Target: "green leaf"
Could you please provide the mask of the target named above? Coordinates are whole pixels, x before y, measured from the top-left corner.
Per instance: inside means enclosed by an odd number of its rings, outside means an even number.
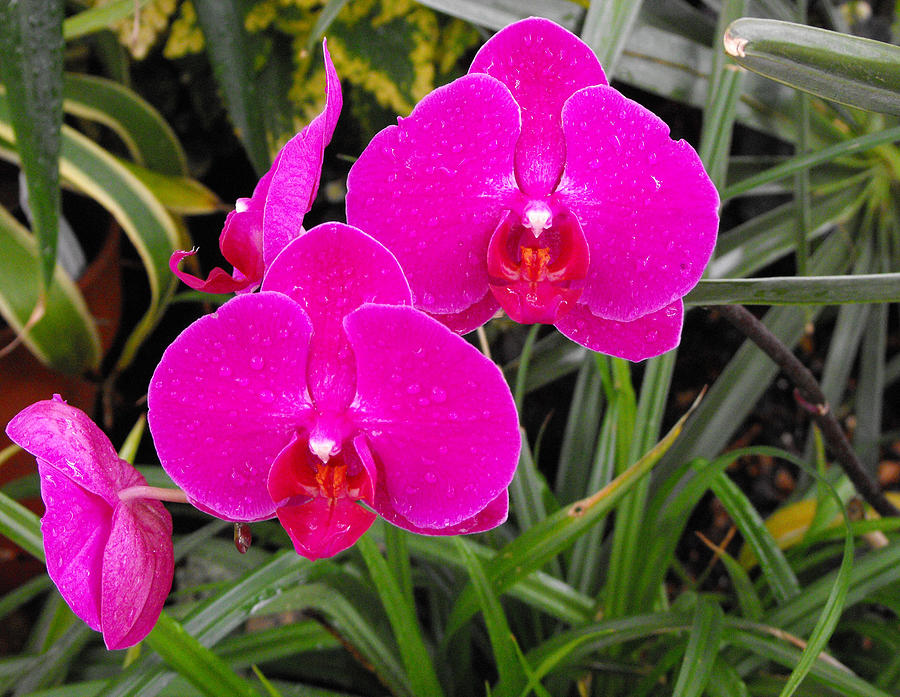
[[[305,580],[311,565],[292,551],[286,551],[273,557],[270,561],[254,569],[219,593],[202,602],[191,610],[181,623],[185,630],[204,646],[212,647],[238,626],[256,611],[261,611],[265,604],[284,590]],[[147,652],[108,683],[102,693],[106,697],[130,697],[156,695],[175,676],[162,665],[160,657],[154,652]]]
[[[266,105],[258,98],[255,77],[251,60],[250,39],[245,30],[241,2],[237,0],[194,0],[194,7],[206,41],[207,52],[231,119],[237,133],[243,143],[256,172],[261,176],[271,165],[269,154],[263,114]]]
[[[724,37],[725,49],[740,65],[774,80],[830,100],[858,108],[900,115],[900,48],[886,43],[803,25],[767,19],[745,18],[735,21],[727,30]]]
[[[328,616],[331,624],[339,633],[342,638],[370,664],[372,669],[384,683],[392,694],[415,697],[406,674],[391,645],[385,641],[384,628],[374,624],[349,600],[340,592],[327,583],[307,583],[285,591],[259,608],[267,613],[273,613],[306,609],[312,609]]]
[[[153,629],[145,640],[149,646],[161,656],[168,665],[180,673],[209,697],[219,697],[224,694],[233,695],[237,697],[259,697],[259,694],[250,683],[235,673],[227,664],[185,631],[184,627],[165,612],[163,612]]]
[[[132,90],[114,81],[95,76],[75,73],[65,73],[63,91],[65,112],[107,126],[120,137],[137,163],[160,174],[177,175],[187,175],[186,157],[172,129],[155,108]]]
[[[595,52],[609,80],[613,78],[616,68],[630,33],[636,22],[644,0],[592,0],[588,7],[581,33],[581,37]]]
[[[900,273],[875,274],[816,277],[777,277],[756,279],[712,280],[702,280],[684,299],[687,305],[710,305],[731,304],[754,305],[829,305],[863,303],[889,303],[900,302]]]
[[[63,24],[64,39],[69,40],[90,34],[108,28],[113,24],[133,14],[151,0],[114,0],[106,4],[92,7],[66,19]]]
[[[4,494],[0,493],[0,532],[35,558],[43,562],[44,558],[43,542],[40,527],[40,521],[36,515],[14,500]]]
[[[34,234],[38,243],[40,279],[44,290],[51,284],[54,272],[61,201],[59,183],[60,132],[63,114],[62,98],[63,45],[62,26],[64,9],[62,0],[4,0],[0,5],[0,56],[0,69],[9,105],[9,118],[26,180]]]
[[[485,572],[495,593],[502,593],[543,565],[554,556],[574,543],[577,538],[603,519],[615,506],[654,466],[677,438],[690,412],[681,418],[658,444],[608,485],[593,495],[569,505],[529,529],[496,553],[495,557],[485,565]],[[470,585],[460,596],[448,622],[447,634],[453,634],[476,612],[477,600]]]
[[[496,690],[495,694],[516,694],[527,681],[527,676],[519,662],[514,639],[502,607],[489,582],[479,561],[459,538],[453,538],[456,549],[468,571],[478,603],[485,621],[500,681],[504,685],[505,691]]]
[[[701,697],[711,677],[720,647],[723,641],[723,611],[716,600],[707,596],[701,596],[698,600],[693,622],[682,662],[673,692],[673,697]]]
[[[0,206],[0,313],[9,325],[19,334],[31,353],[43,363],[63,373],[77,375],[99,368],[102,354],[98,330],[80,291],[60,266],[56,266],[53,281],[47,290],[44,315],[27,333],[21,333],[41,295],[40,261],[35,238],[5,209]],[[66,337],[66,341],[59,341],[60,336]]]
[[[845,140],[831,146],[806,152],[789,159],[756,175],[748,177],[727,186],[720,194],[723,201],[746,193],[758,187],[787,177],[805,169],[831,162],[837,158],[868,150],[883,144],[900,140],[900,126],[896,126],[884,130]]]
[[[762,560],[761,567],[779,603],[785,604],[800,593],[800,585],[794,573],[776,542],[772,537],[758,513],[744,494],[725,473],[720,472],[712,483],[712,490],[725,508],[747,542],[754,551],[757,558]]]
[[[480,26],[495,30],[500,29],[519,20],[532,16],[540,16],[550,19],[572,31],[576,31],[582,20],[585,9],[568,0],[518,0],[514,3],[507,0],[417,0],[420,4]]]
[[[180,215],[189,215],[208,214],[226,210],[218,196],[197,180],[184,176],[164,174],[124,160],[119,160],[120,164],[139,180],[167,210]]]
[[[375,542],[369,536],[363,536],[357,543],[357,548],[362,555],[391,624],[409,679],[414,695],[444,695],[435,673],[432,659],[425,645],[417,617],[412,595],[407,596],[402,592],[400,584],[385,559],[378,550]]]

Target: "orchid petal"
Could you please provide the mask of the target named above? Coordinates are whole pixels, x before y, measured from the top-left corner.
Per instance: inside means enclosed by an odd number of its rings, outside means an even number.
[[[375,511],[388,518],[394,511],[416,527],[447,529],[477,515],[509,485],[516,466],[520,443],[516,411],[508,388],[498,367],[462,339],[431,318],[410,308],[367,304],[347,316],[345,326],[358,364],[357,398],[350,415],[366,434],[376,462],[380,465],[378,487],[383,487],[387,495],[374,503]]]
[[[250,521],[271,517],[276,512],[265,485],[271,463],[288,441],[310,408],[306,394],[307,351],[312,330],[308,316],[297,303],[280,293],[264,292],[235,297],[217,311],[194,322],[168,347],[152,377],[148,394],[150,428],[162,466],[197,506],[227,520]]]
[[[356,367],[343,327],[343,318],[351,310],[367,302],[403,305],[411,305],[410,290],[399,264],[392,254],[377,241],[355,228],[339,223],[328,223],[312,229],[288,245],[271,265],[262,288],[281,292],[295,300],[309,316],[313,329],[307,378],[310,392],[318,410],[344,410],[355,395]]]
[[[679,299],[664,308],[627,322],[600,318],[592,314],[586,305],[580,304],[557,320],[555,325],[560,332],[579,344],[595,351],[637,362],[666,352],[676,347],[680,340],[683,321],[683,302]]]
[[[671,141],[668,127],[656,115],[607,86],[586,87],[569,98],[562,112],[568,154],[565,172],[556,195],[579,219],[590,248],[590,266],[580,302],[585,303],[595,315],[626,322],[665,307],[691,289],[700,278],[714,246],[718,222],[718,196],[695,151],[684,141]]]
[[[45,460],[38,458],[37,462],[41,483],[41,495],[46,507],[41,523],[47,570],[48,574],[73,612],[94,630],[101,631],[101,592],[103,551],[109,535],[112,507],[101,498],[85,489]]]
[[[520,128],[519,110],[505,85],[485,75],[468,75],[430,93],[417,105],[410,116],[378,133],[350,170],[346,202],[348,222],[370,234],[395,253],[413,289],[415,306],[432,314],[449,314],[463,312],[484,298],[488,280],[484,261],[488,245],[506,196],[517,193],[513,175],[513,152]]]
[[[593,51],[579,38],[559,25],[542,18],[529,18],[506,27],[486,42],[475,57],[469,73],[485,73],[505,83],[522,110],[522,132],[516,147],[515,170],[518,183],[526,195],[541,196],[551,193],[559,180],[566,161],[566,145],[561,128],[560,115],[565,101],[579,89],[593,85],[607,85],[606,77]]]
[[[130,647],[143,639],[155,625],[171,588],[174,570],[171,517],[158,500],[136,500],[116,506],[112,519],[112,527],[103,557],[101,605],[101,623],[106,647],[111,650]]]
[[[11,440],[40,460],[44,460],[58,472],[86,491],[99,497],[111,507],[118,502],[117,491],[131,485],[132,471],[130,466],[124,468],[108,438],[84,412],[69,405],[57,395],[51,400],[38,401],[23,410],[8,423],[6,431]]]
[[[429,528],[414,525],[394,511],[390,504],[382,497],[386,497],[386,493],[382,491],[376,492],[376,503],[384,519],[396,526],[418,534],[429,535],[449,535],[472,534],[492,529],[505,522],[508,516],[509,501],[508,490],[504,490],[483,509],[471,517],[457,524],[442,528]]]
[[[302,219],[311,208],[318,190],[325,148],[331,140],[342,106],[342,97],[340,83],[327,48],[327,44],[323,40],[323,49],[326,74],[326,104],[322,112],[283,147],[273,167],[274,173],[265,203],[263,249],[265,263],[269,264],[290,241],[302,234]]]
[[[496,314],[500,306],[493,294],[489,290],[482,299],[466,309],[456,313],[440,314],[432,314],[432,316],[457,334],[464,335],[482,326]]]

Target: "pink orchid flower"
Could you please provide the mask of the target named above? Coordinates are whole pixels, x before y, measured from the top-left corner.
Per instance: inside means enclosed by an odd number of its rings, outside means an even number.
[[[596,56],[580,39],[547,19],[532,18],[515,23],[496,34],[479,51],[467,75],[427,95],[407,118],[377,134],[352,168],[348,179],[347,221],[367,231],[396,254],[411,284],[415,305],[461,333],[482,325],[502,307],[512,319],[524,323],[551,323],[576,342],[597,351],[639,361],[677,346],[683,319],[683,297],[698,281],[714,246],[718,222],[718,195],[694,150],[686,142],[670,140],[668,127],[649,111],[610,88]]]
[[[146,479],[128,463],[118,457],[110,441],[82,410],[69,406],[56,394],[53,400],[39,401],[20,412],[5,429],[12,440],[36,457],[46,512],[41,520],[47,572],[74,613],[95,630],[102,632],[107,649],[123,649],[140,642],[155,625],[172,584],[174,565],[171,516],[159,501],[146,498]]]
[[[311,209],[318,190],[325,148],[331,140],[342,106],[340,83],[327,49],[327,44],[322,42],[326,75],[326,104],[322,112],[279,151],[270,169],[259,181],[251,197],[238,199],[234,210],[228,214],[219,242],[222,255],[234,268],[232,275],[219,268],[213,269],[204,281],[178,269],[179,262],[197,251],[177,251],[170,257],[170,268],[183,282],[194,289],[212,293],[250,292],[260,285],[266,268],[289,241],[303,233],[302,219]]]
[[[194,505],[228,521],[254,521],[278,516],[300,554],[312,559],[331,556],[350,546],[368,529],[377,514],[400,528],[431,535],[470,533],[492,528],[505,520],[508,508],[507,489],[516,467],[520,443],[516,412],[509,390],[498,368],[464,340],[412,306],[409,288],[395,257],[377,242],[355,228],[336,222],[316,227],[290,243],[272,263],[258,294],[238,296],[188,327],[166,351],[153,376],[148,394],[150,427],[162,465]]]

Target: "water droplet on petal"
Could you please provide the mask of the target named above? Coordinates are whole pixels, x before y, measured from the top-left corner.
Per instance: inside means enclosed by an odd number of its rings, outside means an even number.
[[[436,475],[432,472],[427,472],[425,475],[425,480],[429,483],[434,484],[437,480],[437,479]]]
[[[262,370],[264,366],[264,361],[262,357],[258,356],[253,356],[250,361],[251,367],[255,370]]]

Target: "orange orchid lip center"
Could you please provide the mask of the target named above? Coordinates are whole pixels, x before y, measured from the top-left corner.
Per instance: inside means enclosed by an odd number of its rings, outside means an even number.
[[[553,323],[574,306],[581,294],[589,263],[589,250],[581,227],[575,216],[565,210],[554,211],[546,201],[529,201],[518,218],[511,211],[506,214],[496,229],[490,241],[488,251],[488,269],[490,288],[496,299],[511,318],[520,323]]]

